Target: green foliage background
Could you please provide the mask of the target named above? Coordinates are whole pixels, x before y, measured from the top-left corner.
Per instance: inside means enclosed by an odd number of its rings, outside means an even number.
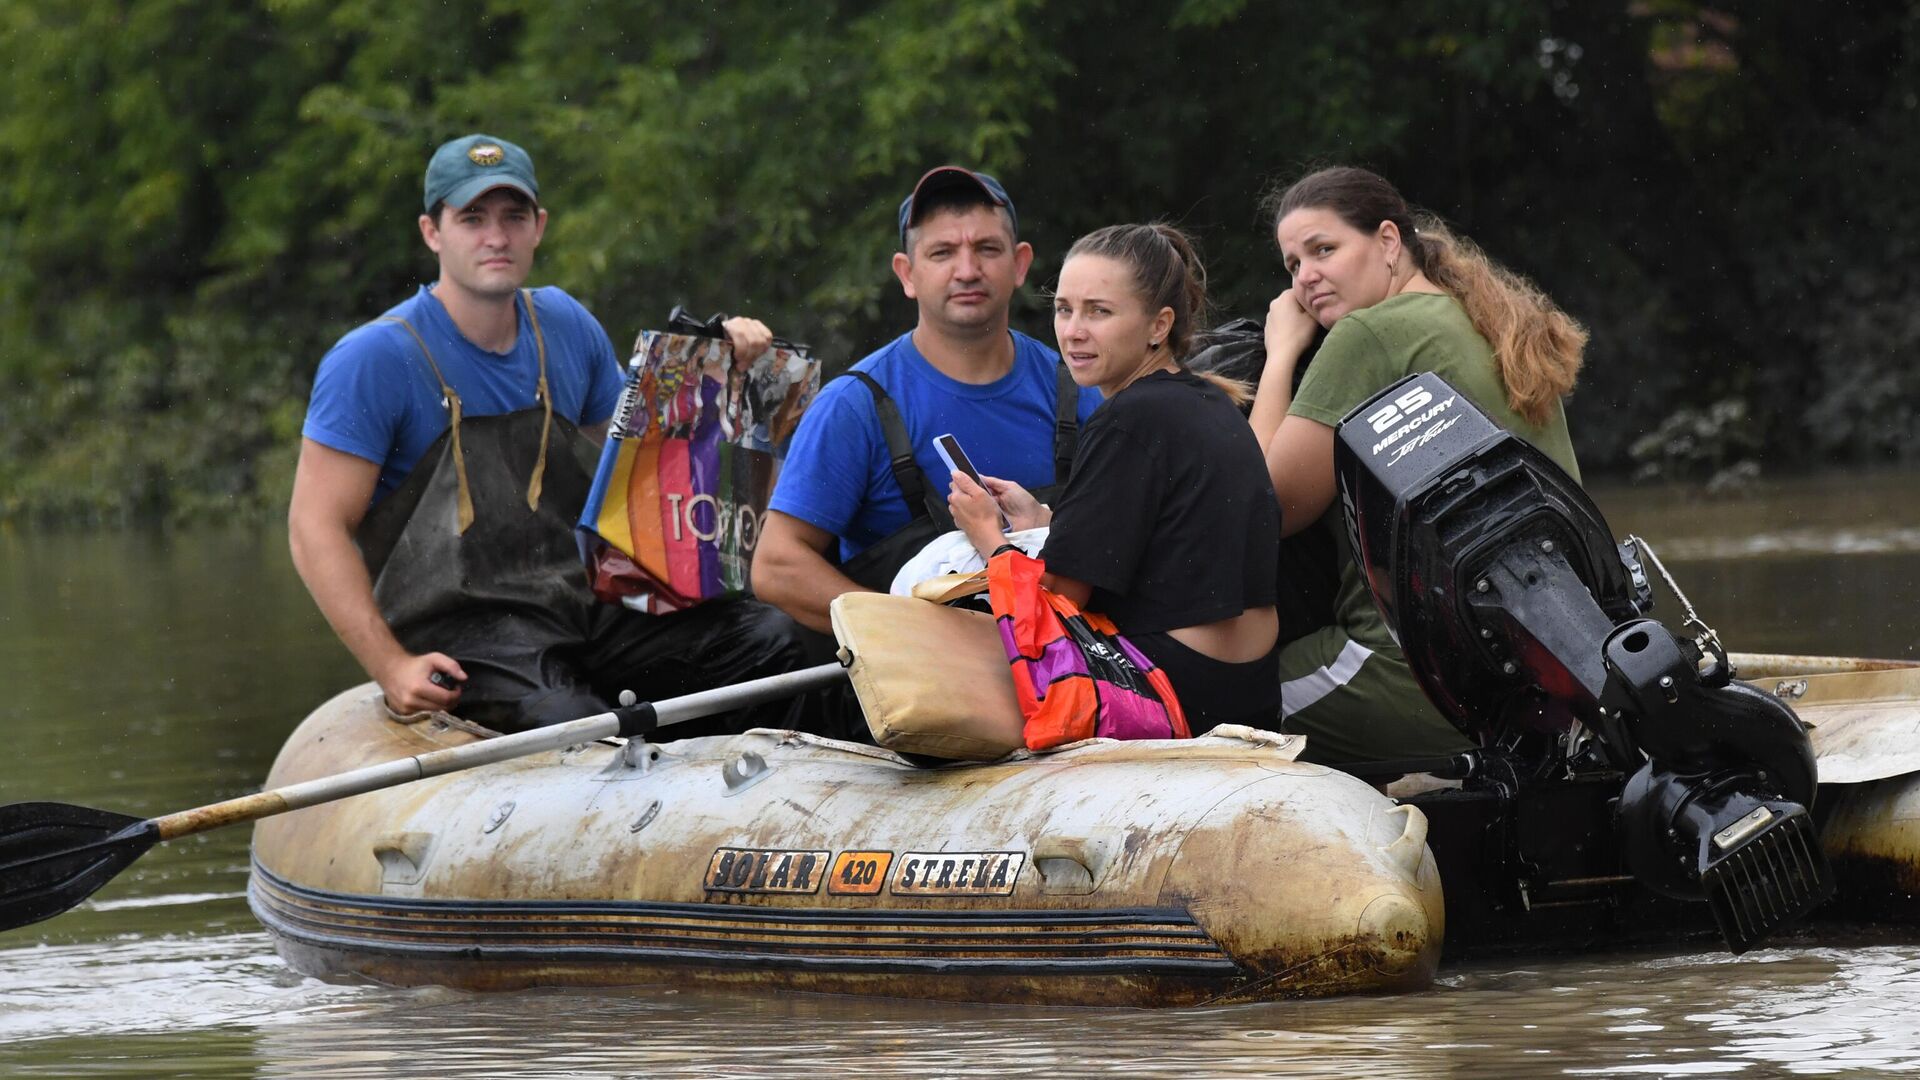
[[[0,517],[73,520],[269,516],[283,507],[312,371],[334,337],[392,304],[433,271],[414,226],[423,160],[440,140],[475,129],[515,139],[535,154],[553,221],[536,276],[581,296],[622,343],[675,304],[756,314],[843,364],[906,327],[913,317],[887,272],[895,204],[924,167],[959,160],[997,172],[1015,193],[1044,284],[1073,236],[1111,221],[1169,217],[1201,236],[1222,313],[1261,315],[1283,279],[1255,205],[1263,187],[1318,162],[1366,163],[1543,285],[1594,330],[1587,372],[1570,409],[1589,471],[1723,469],[1753,457],[1780,469],[1841,461],[1913,461],[1920,373],[1905,355],[1920,335],[1920,307],[1909,302],[1920,228],[1904,203],[1920,169],[1916,5],[1885,0],[1450,0],[1333,4],[1318,0],[1143,0],[1125,11],[1085,0],[647,2],[642,0],[454,0],[425,6],[352,0],[100,0],[72,5],[0,0],[0,430]],[[1040,305],[1017,310],[1024,329],[1048,332]]]

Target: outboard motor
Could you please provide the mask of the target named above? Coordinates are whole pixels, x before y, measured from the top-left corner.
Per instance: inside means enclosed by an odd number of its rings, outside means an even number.
[[[1813,753],[1803,725],[1783,702],[1734,681],[1726,656],[1710,630],[1688,640],[1648,617],[1652,596],[1633,543],[1617,546],[1597,509],[1579,486],[1539,450],[1501,428],[1437,374],[1421,373],[1402,379],[1355,410],[1337,428],[1335,464],[1352,553],[1420,685],[1439,710],[1519,783],[1595,768],[1627,776],[1613,817],[1619,851],[1629,873],[1652,890],[1680,900],[1707,900],[1729,949],[1741,953],[1830,897],[1834,887],[1809,814],[1816,783]]]

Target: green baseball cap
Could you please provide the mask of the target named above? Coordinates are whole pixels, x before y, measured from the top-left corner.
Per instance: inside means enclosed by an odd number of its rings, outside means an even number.
[[[488,191],[502,186],[520,191],[538,203],[538,191],[532,159],[522,148],[510,142],[483,134],[470,134],[444,143],[432,155],[425,176],[425,210],[430,214],[436,204],[443,202],[450,208],[463,208]]]

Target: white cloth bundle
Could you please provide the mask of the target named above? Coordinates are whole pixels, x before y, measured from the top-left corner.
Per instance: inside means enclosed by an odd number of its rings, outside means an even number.
[[[914,586],[923,581],[953,573],[975,573],[985,569],[985,561],[960,530],[954,530],[934,538],[899,570],[890,587],[890,592],[896,595],[911,595]],[[1048,526],[1008,533],[1007,540],[1030,556],[1038,558],[1049,532]]]

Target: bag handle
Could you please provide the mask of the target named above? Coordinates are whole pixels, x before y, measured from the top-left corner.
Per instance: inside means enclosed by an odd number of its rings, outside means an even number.
[[[958,599],[975,595],[988,589],[988,577],[985,570],[972,572],[956,572],[932,578],[916,583],[911,590],[911,596],[938,604],[946,604]]]
[[[670,311],[665,332],[671,334],[722,339],[729,339],[724,323],[731,316],[724,312],[718,312],[703,321],[697,318],[683,306],[676,304]],[[771,339],[771,347],[812,355],[808,345],[776,336]]]

